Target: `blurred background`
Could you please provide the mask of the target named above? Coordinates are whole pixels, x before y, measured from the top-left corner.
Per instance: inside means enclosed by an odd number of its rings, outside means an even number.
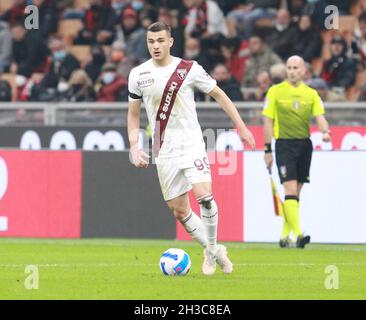
[[[312,139],[316,150],[336,152],[316,152],[314,156],[315,185],[304,192],[306,214],[316,242],[366,242],[363,230],[356,232],[354,228],[365,226],[363,198],[366,156],[366,0],[197,0],[0,0],[0,149],[0,236],[72,237],[97,236],[180,238],[179,228],[175,233],[174,221],[162,200],[155,171],[149,168],[148,174],[137,171],[129,164],[127,152],[109,152],[127,150],[127,86],[130,69],[150,58],[146,45],[146,27],[158,20],[170,23],[175,41],[172,50],[173,55],[198,61],[211,75],[235,103],[240,113],[255,135],[258,149],[263,148],[263,136],[261,110],[268,87],[286,78],[285,60],[293,54],[301,55],[306,61],[307,72],[304,81],[318,91],[325,103],[326,115],[332,127],[332,143],[324,144],[317,130],[312,127]],[[220,227],[220,240],[277,241],[280,220],[271,219],[267,229],[260,228],[260,221],[273,214],[270,191],[261,152],[238,154],[235,173],[231,178],[217,172],[226,160],[213,164],[217,197],[224,204],[223,211],[228,212]],[[213,159],[227,149],[242,151],[243,147],[235,132],[227,131],[233,127],[229,118],[209,97],[197,91],[196,98],[199,118]],[[39,13],[39,30],[25,29],[26,5],[37,5]],[[151,137],[145,112],[141,113],[141,146],[147,148]],[[324,226],[337,216],[339,221],[324,234]],[[144,215],[146,208],[153,208],[160,218]],[[349,215],[349,232],[344,233],[344,214]],[[317,214],[321,202],[324,214],[321,219]],[[331,13],[335,6],[340,16],[332,18]],[[155,221],[165,221],[164,229]],[[55,152],[30,150],[65,150]],[[326,29],[329,22],[335,28]],[[146,195],[142,202],[138,194]]]

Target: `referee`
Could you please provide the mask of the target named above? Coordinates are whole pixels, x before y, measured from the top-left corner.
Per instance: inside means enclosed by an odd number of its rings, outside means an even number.
[[[310,242],[310,236],[302,233],[299,216],[299,197],[303,184],[309,182],[309,174],[313,147],[310,138],[310,118],[314,117],[319,130],[323,133],[323,142],[330,142],[330,133],[328,123],[324,116],[324,106],[317,92],[302,82],[305,71],[304,60],[298,56],[293,56],[288,59],[286,64],[287,74],[287,80],[271,87],[267,94],[264,108],[262,113],[264,117],[264,135],[265,149],[264,160],[267,167],[271,171],[273,160],[271,146],[272,138],[275,137],[276,162],[281,182],[285,189],[284,220],[280,244],[281,248],[289,247],[291,230],[296,238],[296,247],[303,248]]]

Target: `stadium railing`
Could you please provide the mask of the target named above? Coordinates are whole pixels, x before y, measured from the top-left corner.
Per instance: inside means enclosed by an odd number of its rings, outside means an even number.
[[[127,123],[127,103],[55,103],[51,102],[43,103],[38,102],[30,103],[16,103],[0,103],[0,126],[20,126],[24,125],[54,126],[63,126],[67,125],[84,126],[125,126]],[[366,126],[366,103],[361,103],[347,102],[345,103],[326,103],[325,105],[327,118],[331,125],[344,126]],[[197,105],[197,111],[201,125],[214,128],[230,128],[232,125],[230,120],[222,109],[215,102],[199,102]],[[258,125],[262,124],[261,112],[263,107],[263,103],[257,102],[242,102],[235,103],[243,119],[250,125]],[[147,122],[146,114],[143,108],[141,116],[141,125],[145,126]]]

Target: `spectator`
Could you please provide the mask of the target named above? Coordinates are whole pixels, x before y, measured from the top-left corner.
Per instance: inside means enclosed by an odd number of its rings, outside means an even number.
[[[20,66],[26,66],[24,67],[29,68],[34,72],[44,72],[48,66],[48,62],[47,58],[49,52],[47,47],[39,32],[35,30],[31,30],[27,31],[24,27],[22,23],[17,23],[11,28],[12,38],[13,39],[12,46],[12,63],[10,71],[15,74]]]
[[[225,92],[232,101],[243,101],[243,95],[240,88],[240,84],[228,71],[227,67],[223,64],[219,64],[217,65],[216,65],[211,73],[211,76],[217,81],[217,85]]]
[[[120,17],[124,8],[127,6],[128,2],[129,1],[123,0],[112,0],[111,5],[112,8],[116,17]]]
[[[354,36],[353,45],[353,50],[355,54],[357,59],[363,68],[365,68],[366,66],[366,11],[365,11],[363,12],[362,12],[358,19],[359,25],[359,32],[356,31]]]
[[[298,31],[294,48],[294,54],[302,57],[305,61],[310,62],[315,58],[321,57],[320,56],[323,42],[320,34],[315,29],[312,25],[310,16],[302,15],[298,23]]]
[[[0,102],[8,102],[12,101],[12,90],[11,86],[8,81],[4,80],[0,78]]]
[[[220,64],[225,64],[226,60],[221,50],[221,46],[225,38],[221,34],[217,34],[212,36],[200,39],[201,53],[202,60],[201,60],[203,68],[209,72],[211,72],[215,65]]]
[[[26,0],[13,0],[14,5],[0,16],[0,20],[7,21],[11,27],[16,24],[19,23],[23,24],[26,15],[25,13],[25,9],[27,2]]]
[[[281,58],[276,54],[268,47],[264,44],[261,38],[257,36],[254,36],[250,38],[249,44],[250,56],[246,62],[244,75],[243,84],[248,87],[255,87],[257,84],[257,75],[261,72],[265,71],[269,71],[271,66],[278,63],[282,63]]]
[[[346,0],[348,1],[340,0],[327,0],[327,4],[330,5],[336,6],[338,8],[340,15],[350,15],[351,13],[351,7],[359,0]]]
[[[250,0],[245,2],[245,4],[240,4],[232,11],[228,13],[227,17],[227,21],[229,32],[230,37],[243,35],[243,39],[249,39],[253,34],[254,26],[257,20],[264,18],[275,18],[277,10],[280,6],[281,0]]]
[[[305,6],[303,10],[303,14],[305,15],[309,15],[311,17],[313,26],[318,30],[323,30],[325,27],[324,23],[326,19],[327,16],[326,11],[327,4],[327,0],[307,0],[307,4]]]
[[[96,100],[96,96],[93,88],[93,84],[91,80],[85,71],[81,69],[73,71],[70,77],[68,84],[69,89],[59,96],[58,101],[76,102],[91,102]]]
[[[269,73],[266,71],[259,73],[257,77],[257,81],[258,87],[256,93],[256,101],[264,101],[265,98],[268,90],[272,84],[271,78]]]
[[[130,57],[126,55],[126,49],[124,43],[116,41],[112,45],[110,57],[110,61],[116,65],[117,73],[118,74],[123,78],[127,79],[131,70],[135,67],[135,60]]]
[[[314,71],[312,66],[309,62],[305,62],[305,71],[304,75],[303,80],[304,83],[309,85],[309,83],[314,77]]]
[[[195,37],[208,37],[215,34],[220,33],[225,36],[227,36],[228,32],[224,15],[217,3],[211,0],[183,0],[184,4],[188,10],[188,12],[185,20],[186,24],[185,31],[188,36]]]
[[[111,44],[113,40],[114,36],[114,26],[116,19],[115,13],[109,4],[104,4],[103,0],[90,0],[90,7],[85,13],[83,21],[83,27],[74,42],[75,44],[84,45],[89,45],[97,43],[107,45]]]
[[[122,101],[128,101],[128,81],[116,73],[116,66],[111,63],[106,63],[102,69],[102,73],[100,77],[100,82],[96,84],[98,89],[97,92],[97,101],[109,102]]]
[[[175,56],[182,57],[184,53],[185,41],[185,30],[184,26],[180,25],[179,22],[178,12],[177,10],[173,10],[169,11],[161,8],[158,20],[162,21],[171,26],[171,35],[174,39],[174,44],[171,50],[172,55]]]
[[[32,71],[29,67],[25,66],[21,66],[17,72],[17,74],[15,78],[16,89],[15,90],[15,101],[19,101],[24,102],[30,100],[33,83],[32,78],[31,80]]]
[[[85,69],[86,72],[88,76],[89,76],[93,83],[95,83],[101,72],[102,68],[106,61],[105,53],[104,52],[103,47],[98,44],[94,44],[96,45],[91,46],[91,57],[92,57],[91,61],[86,64]]]
[[[57,0],[56,3],[57,10],[60,12],[64,12],[62,11],[69,9],[67,8],[72,8],[74,0]]]
[[[296,37],[297,33],[296,28],[291,22],[291,17],[289,13],[286,9],[280,9],[277,14],[275,24],[269,31],[269,36],[266,37],[266,42],[272,49],[276,53],[285,61],[291,54],[293,50],[294,43],[296,42]]]
[[[273,84],[277,84],[284,81],[287,77],[287,70],[286,65],[281,62],[282,63],[278,63],[271,66],[269,70],[270,77]]]
[[[128,56],[134,57],[139,63],[148,60],[150,56],[148,52],[146,41],[146,28],[141,27],[138,14],[135,10],[130,7],[126,7],[122,14],[121,18],[117,26],[116,31],[116,40],[125,44],[127,57]]]
[[[287,8],[289,11],[291,16],[293,17],[294,21],[298,21],[300,16],[303,14],[303,11],[306,4],[306,0],[287,0]]]
[[[330,100],[328,92],[328,86],[325,80],[320,78],[314,78],[309,81],[308,84],[310,87],[316,90],[323,101],[328,101]]]
[[[57,33],[58,25],[58,13],[56,3],[52,0],[33,0],[32,3],[38,8],[39,12],[39,24],[40,28],[39,31],[44,39],[46,39],[52,34]]]
[[[197,61],[200,65],[205,66],[209,65],[209,58],[202,52],[201,47],[200,40],[196,38],[192,38],[190,37],[186,39],[185,43],[184,56],[183,54],[184,59]]]
[[[234,38],[224,39],[223,44],[222,42],[221,49],[222,53],[226,60],[226,65],[229,71],[240,83],[243,78],[243,75],[245,71],[244,67],[250,53],[249,50],[249,45],[248,41],[244,41],[237,37]]]
[[[52,60],[51,65],[47,73],[41,82],[41,86],[47,88],[59,89],[59,91],[64,91],[67,87],[67,83],[73,71],[80,68],[78,60],[71,54],[66,51],[64,43],[62,38],[58,36],[53,36],[49,41],[49,48],[51,52],[52,56]]]
[[[269,72],[265,71],[261,72],[257,75],[257,87],[255,88],[244,88],[244,100],[247,101],[264,101],[267,92],[272,83],[270,77]]]
[[[0,21],[0,74],[3,72],[8,70],[11,62],[12,44],[12,39],[11,34],[8,27],[8,23],[4,21]]]
[[[356,70],[356,66],[354,61],[346,56],[346,52],[348,48],[347,44],[343,37],[339,36],[335,36],[331,41],[331,58],[327,61],[324,64],[323,72],[321,77],[325,80],[330,87],[341,87],[346,88],[353,85],[355,80]]]

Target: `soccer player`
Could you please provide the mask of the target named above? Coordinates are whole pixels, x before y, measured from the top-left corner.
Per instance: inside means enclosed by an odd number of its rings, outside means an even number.
[[[232,102],[216,83],[196,61],[183,60],[170,54],[170,50],[173,44],[170,26],[162,22],[155,22],[147,28],[147,44],[151,59],[133,69],[129,76],[129,94],[128,131],[132,161],[136,167],[145,168],[149,165],[149,155],[138,148],[138,131],[140,124],[140,108],[143,100],[153,134],[153,156],[156,163],[159,180],[164,199],[176,218],[190,235],[201,244],[204,249],[204,260],[201,272],[206,275],[212,275],[216,269],[216,263],[220,266],[224,273],[232,273],[233,266],[227,255],[226,247],[217,243],[218,209],[211,192],[211,174],[201,128],[198,122],[194,98],[194,88],[197,88],[215,99],[229,116],[237,129],[240,137],[250,148],[255,149],[255,142],[253,136],[242,120],[236,108]],[[193,212],[190,206],[188,193],[192,190],[200,206],[200,216]]]
[[[309,182],[309,174],[313,147],[310,138],[310,118],[314,117],[319,130],[323,133],[323,142],[330,142],[330,133],[328,123],[324,116],[324,106],[317,92],[302,82],[305,71],[304,60],[298,56],[292,56],[287,61],[287,80],[271,87],[267,94],[263,111],[264,119],[264,131],[265,151],[264,160],[268,169],[272,169],[273,159],[271,145],[273,135],[276,140],[275,146],[276,156],[276,162],[281,182],[284,187],[285,194],[284,211],[284,221],[280,243],[280,247],[289,247],[291,230],[296,238],[296,246],[303,249],[310,241],[310,236],[303,234],[300,226],[299,215],[299,198],[303,184]]]

